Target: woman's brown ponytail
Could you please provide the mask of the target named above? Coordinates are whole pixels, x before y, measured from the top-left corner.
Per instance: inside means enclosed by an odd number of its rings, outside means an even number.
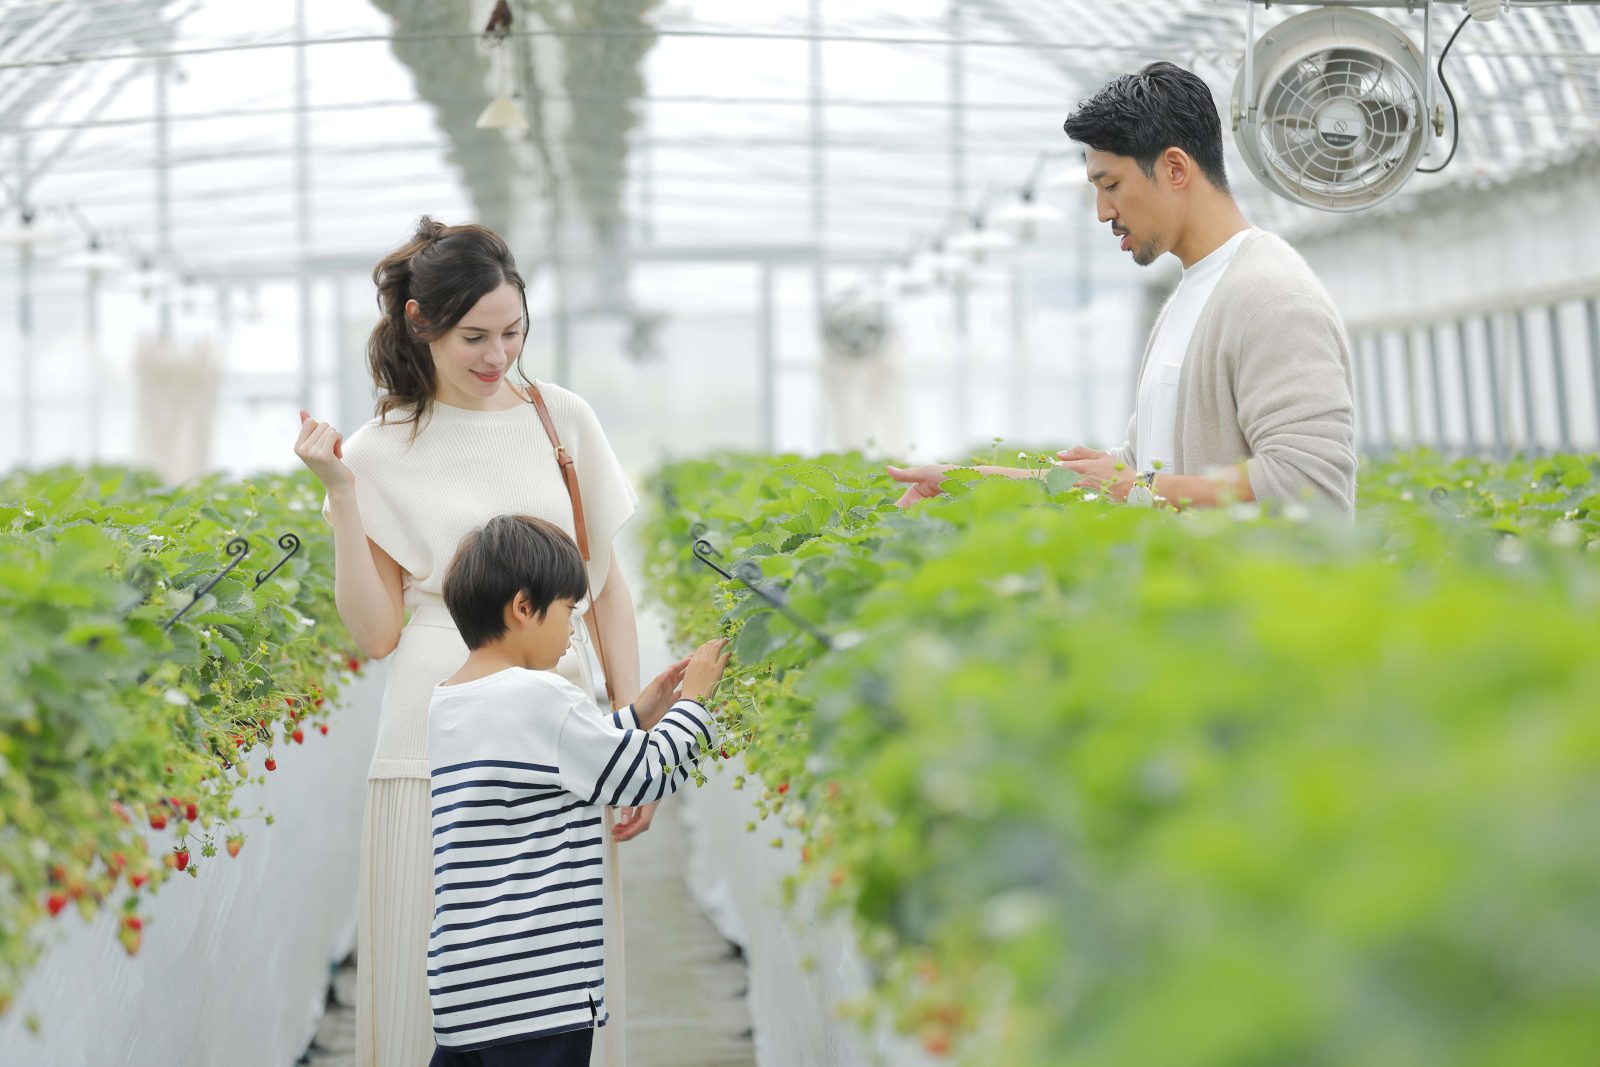
[[[521,291],[525,323],[527,318],[525,285],[507,245],[495,232],[478,225],[448,226],[423,215],[411,240],[376,264],[373,276],[381,318],[367,339],[368,367],[380,392],[376,411],[383,421],[392,412],[401,412],[399,420],[420,426],[433,401],[437,383],[434,363],[428,344],[449,332],[482,297],[509,281]],[[408,300],[418,301],[420,324],[407,318],[405,310]]]

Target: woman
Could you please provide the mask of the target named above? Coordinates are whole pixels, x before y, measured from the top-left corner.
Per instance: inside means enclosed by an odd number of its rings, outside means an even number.
[[[573,508],[552,446],[529,394],[505,378],[522,351],[527,321],[524,284],[505,241],[481,226],[445,226],[424,216],[412,240],[380,262],[374,272],[382,318],[368,340],[368,364],[380,394],[376,417],[345,441],[334,427],[302,414],[296,453],[328,490],[324,513],[334,527],[337,608],[354,641],[373,659],[394,654],[384,696],[363,821],[358,908],[358,1055],[364,1067],[417,1067],[432,1055],[426,947],[433,915],[426,711],[432,688],[458,668],[468,654],[441,600],[444,570],[464,534],[500,514],[537,515],[573,533]],[[591,409],[578,396],[550,384],[538,384],[562,444],[575,461],[588,531],[592,601],[585,627],[599,626],[618,703],[630,701],[639,691],[638,641],[632,598],[621,573],[611,571],[613,539],[638,503]],[[608,1001],[611,1024],[596,1034],[594,1063],[622,1064],[622,980],[617,978]],[[608,971],[621,974],[620,899],[608,848],[605,939]],[[574,643],[556,670],[592,693],[585,628],[574,625]],[[624,809],[612,833],[620,841],[642,832],[652,815],[647,809]]]

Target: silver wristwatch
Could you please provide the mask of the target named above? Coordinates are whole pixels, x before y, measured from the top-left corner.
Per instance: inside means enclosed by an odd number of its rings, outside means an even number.
[[[1154,489],[1156,470],[1147,470],[1137,473],[1135,483],[1129,490],[1126,500],[1128,505],[1136,507],[1153,507],[1156,499]]]

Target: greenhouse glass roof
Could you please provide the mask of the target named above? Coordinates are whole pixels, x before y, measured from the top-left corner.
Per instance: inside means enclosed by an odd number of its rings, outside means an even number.
[[[804,0],[758,5],[730,0],[517,0],[509,37],[492,48],[479,35],[491,5],[411,0],[349,0],[247,5],[211,0],[0,0],[1,241],[23,247],[40,282],[81,265],[88,240],[134,264],[192,277],[245,278],[372,262],[424,210],[455,220],[473,216],[510,232],[520,246],[616,266],[644,256],[822,256],[837,262],[889,263],[1037,180],[1063,177],[1040,196],[1081,205],[1075,154],[1059,128],[1067,111],[1110,77],[1162,57],[1193,67],[1211,83],[1225,113],[1247,45],[1244,0]],[[1385,211],[1452,184],[1505,181],[1591,147],[1600,133],[1600,6],[1518,3],[1494,22],[1467,25],[1445,64],[1461,114],[1459,151],[1443,174],[1417,176]],[[1275,197],[1250,178],[1230,142],[1230,163],[1247,215],[1281,230],[1327,223],[1327,217]],[[511,91],[528,121],[526,130],[477,129],[473,121],[498,92]],[[1419,4],[1368,5],[1422,44],[1425,17]],[[1434,4],[1434,51],[1463,17],[1459,3]],[[1280,4],[1254,11],[1258,37],[1300,9]],[[1450,146],[1449,134],[1433,142],[1426,163],[1437,166]],[[15,273],[20,257],[0,254],[0,278]]]

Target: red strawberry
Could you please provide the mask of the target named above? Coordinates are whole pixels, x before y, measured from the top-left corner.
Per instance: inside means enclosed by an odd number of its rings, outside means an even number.
[[[56,917],[66,905],[69,898],[64,894],[57,892],[49,895],[46,902],[48,909],[52,917]]]
[[[143,921],[139,916],[133,915],[126,915],[123,920],[124,927],[135,931],[141,931],[143,926]]]
[[[149,819],[149,823],[152,828],[159,831],[165,829],[168,823],[168,819],[165,811],[158,810],[150,812]]]
[[[790,787],[788,782],[783,782],[777,788],[777,792],[780,796],[784,795],[788,792]]]
[[[244,842],[242,837],[236,836],[228,838],[226,842],[226,849],[230,857],[236,858],[240,851]]]
[[[185,849],[176,849],[174,855],[175,869],[181,872],[186,869],[189,862],[189,852]]]
[[[326,700],[320,697],[315,701],[314,706],[319,708],[323,706]]]
[[[115,872],[120,872],[126,865],[126,858],[124,854],[120,852],[114,852],[108,862],[109,869]]]
[[[321,724],[319,727],[320,733],[325,736],[329,733],[329,726],[326,724]]]
[[[292,697],[285,697],[284,701],[286,705],[291,708],[295,705],[295,699]]]
[[[235,735],[233,739],[236,747],[236,749],[242,748],[244,741],[243,735]]]
[[[304,733],[303,729],[297,727],[292,733],[291,737],[295,743],[300,744],[304,742]]]
[[[726,747],[722,747],[720,750],[721,759],[726,760],[731,759],[731,755]]]
[[[142,887],[149,880],[149,874],[130,872],[128,878],[129,883],[131,888],[136,891]]]
[[[349,657],[347,660],[348,669],[352,672],[359,672],[363,661],[356,657]]]
[[[194,802],[190,802],[185,805],[185,819],[192,822],[197,819],[197,806]]]
[[[275,758],[269,756],[264,763],[265,769],[270,772],[275,770],[277,766]]]

